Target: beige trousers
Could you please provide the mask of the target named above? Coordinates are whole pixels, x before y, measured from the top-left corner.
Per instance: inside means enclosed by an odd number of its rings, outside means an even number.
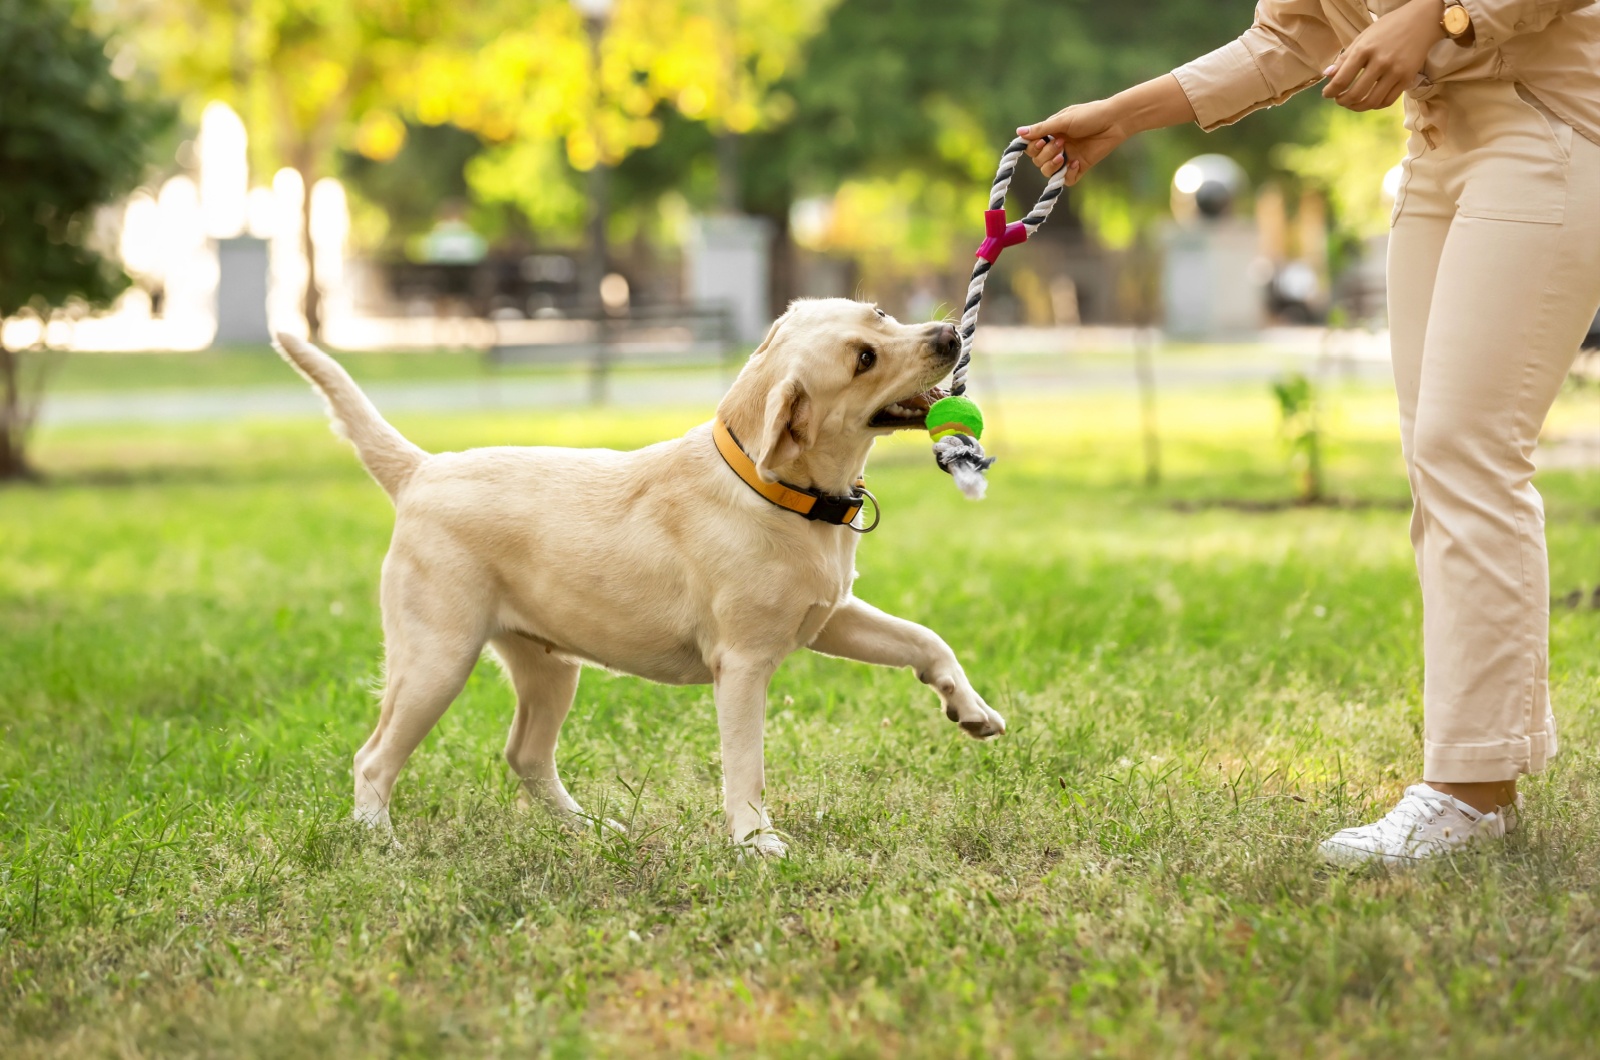
[[[1600,300],[1600,149],[1508,81],[1468,81],[1445,84],[1429,102],[1433,144],[1414,132],[1394,213],[1388,272],[1391,336],[1403,445],[1414,503],[1411,527],[1424,604],[1424,779],[1439,782],[1491,782],[1541,770],[1558,747],[1547,682],[1549,591],[1541,498],[1532,484],[1532,454],[1542,426]],[[1408,102],[1408,127],[1417,128],[1417,104]]]

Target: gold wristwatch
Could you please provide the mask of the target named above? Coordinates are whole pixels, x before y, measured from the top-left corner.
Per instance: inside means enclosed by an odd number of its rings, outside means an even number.
[[[1470,14],[1463,5],[1462,0],[1447,0],[1440,25],[1446,35],[1459,46],[1468,47],[1473,43],[1475,35]]]

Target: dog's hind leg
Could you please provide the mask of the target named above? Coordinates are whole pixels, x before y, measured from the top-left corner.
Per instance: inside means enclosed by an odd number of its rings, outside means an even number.
[[[507,633],[494,637],[491,644],[509,676],[516,692],[516,710],[505,748],[505,759],[521,782],[523,802],[544,805],[559,818],[571,820],[581,819],[584,811],[565,789],[557,770],[555,755],[559,733],[575,697],[581,666],[520,635]]]
[[[394,782],[412,753],[461,691],[486,641],[479,629],[464,629],[458,616],[466,612],[449,608],[434,608],[424,612],[414,608],[390,608],[396,596],[386,583],[384,592],[387,672],[379,722],[373,733],[354,757],[354,802],[356,819],[383,830],[389,827],[389,803]]]

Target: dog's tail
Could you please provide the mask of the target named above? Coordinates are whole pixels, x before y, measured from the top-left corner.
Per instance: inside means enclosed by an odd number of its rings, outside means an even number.
[[[392,499],[396,499],[415,470],[428,457],[426,452],[405,438],[384,419],[346,371],[332,358],[314,345],[286,333],[279,333],[275,345],[278,351],[325,399],[335,433],[351,442],[367,470]]]

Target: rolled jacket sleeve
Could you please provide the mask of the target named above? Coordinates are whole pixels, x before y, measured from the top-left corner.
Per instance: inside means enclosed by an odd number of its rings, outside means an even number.
[[[1197,124],[1208,131],[1234,122],[1259,108],[1278,104],[1321,79],[1323,69],[1338,56],[1340,43],[1318,0],[1261,0],[1256,9],[1254,25],[1236,40],[1173,71],[1196,114]],[[1533,2],[1537,0],[1477,0],[1481,3]],[[1542,0],[1546,3],[1571,2],[1575,0]]]
[[[1463,0],[1463,6],[1472,20],[1476,48],[1492,48],[1517,35],[1541,31],[1559,16],[1588,6],[1596,0]]]

